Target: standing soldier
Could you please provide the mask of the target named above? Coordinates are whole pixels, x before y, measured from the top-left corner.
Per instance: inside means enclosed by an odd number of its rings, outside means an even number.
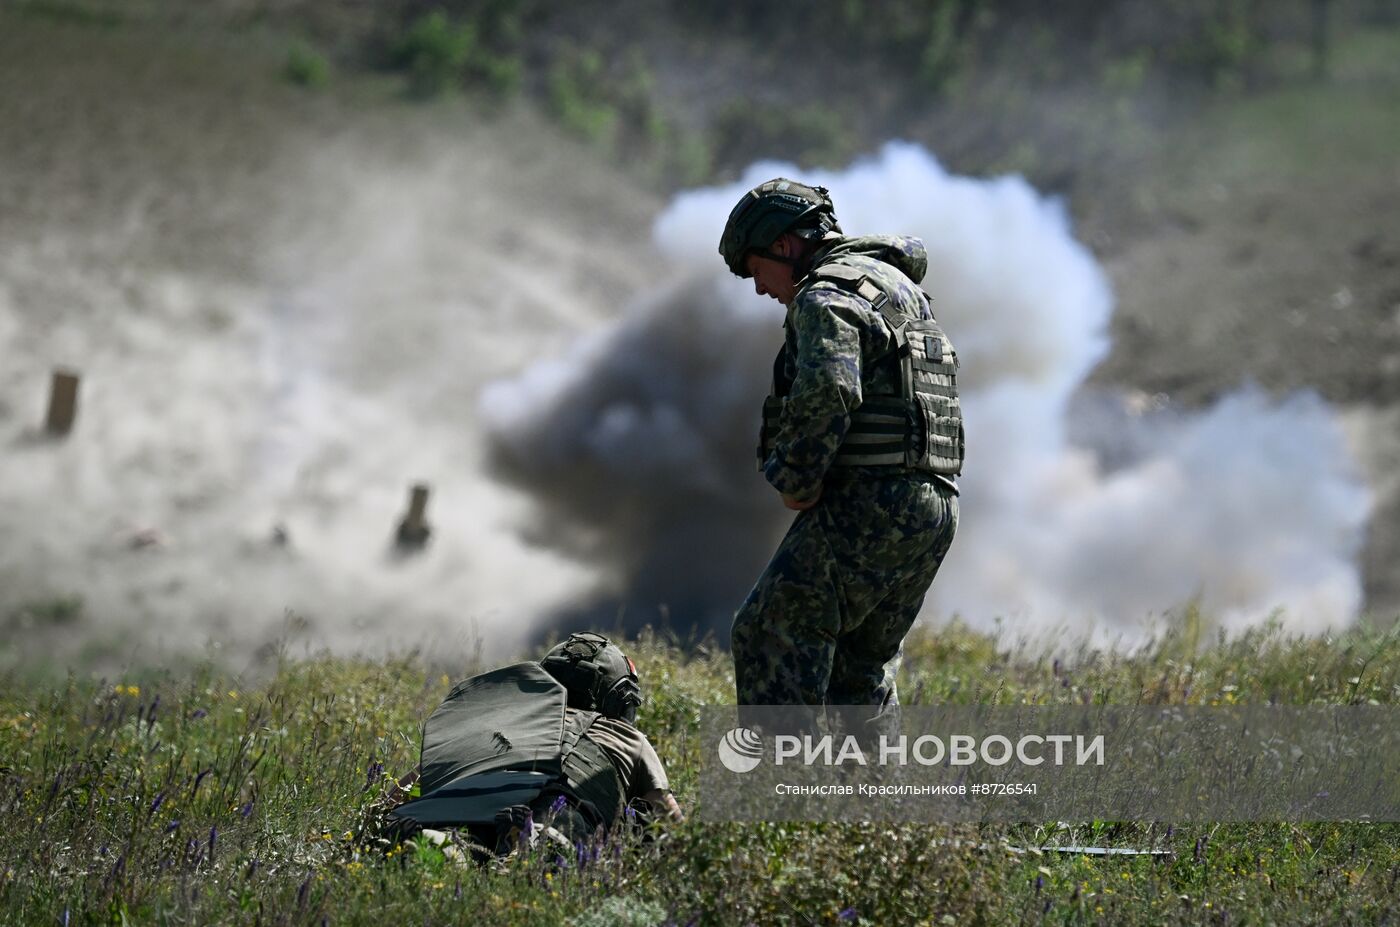
[[[800,513],[736,615],[731,634],[739,705],[869,705],[881,712],[897,704],[896,677],[903,642],[954,536],[958,518],[957,485],[964,454],[963,428],[956,384],[957,355],[930,312],[930,299],[918,286],[927,269],[927,252],[919,239],[889,236],[844,237],[826,190],[778,177],[747,192],[729,216],[718,250],[733,274],[754,280],[756,291],[786,304],[785,343],[775,362],[772,393],[764,403],[759,452],[760,467],[787,507]]]

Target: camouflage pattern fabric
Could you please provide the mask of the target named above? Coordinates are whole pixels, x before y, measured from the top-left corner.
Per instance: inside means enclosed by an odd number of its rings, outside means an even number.
[[[774,369],[775,389],[786,398],[773,450],[764,464],[765,478],[780,492],[804,501],[814,495],[824,480],[850,425],[850,412],[859,406],[864,395],[899,395],[898,368],[891,354],[893,335],[881,315],[868,301],[827,281],[819,280],[800,286],[786,314],[784,348]],[[814,257],[812,271],[834,261],[855,268],[879,285],[900,313],[917,319],[929,311],[917,283],[926,274],[927,258],[923,243],[917,238],[886,236],[835,239]],[[884,467],[866,469],[871,477],[889,477],[894,470]],[[880,357],[889,357],[889,363],[871,363]]]
[[[816,506],[800,513],[736,616],[731,634],[739,705],[897,705],[895,681],[903,641],[952,542],[958,519],[957,497],[944,482],[931,478],[887,477],[828,484]]]
[[[778,491],[804,501],[821,492],[817,505],[799,514],[779,548],[736,615],[731,634],[739,705],[829,704],[896,705],[895,679],[902,643],[951,544],[958,520],[957,492],[952,482],[904,467],[830,468],[850,424],[850,415],[865,395],[898,394],[895,364],[871,364],[871,360],[888,354],[893,338],[879,312],[864,299],[820,280],[800,287],[787,313],[785,348],[775,368],[776,389],[787,396],[773,450],[764,464],[765,477]],[[875,280],[901,311],[918,316],[928,310],[917,285],[927,269],[926,251],[919,239],[873,236],[837,239],[815,255],[813,268],[834,260],[856,267]]]

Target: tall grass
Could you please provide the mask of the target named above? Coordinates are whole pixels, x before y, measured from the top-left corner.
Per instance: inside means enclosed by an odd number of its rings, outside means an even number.
[[[411,658],[378,663],[324,657],[283,663],[265,682],[249,685],[210,666],[186,672],[143,671],[118,680],[7,678],[0,684],[0,908],[5,923],[333,924],[350,923],[630,924],[1385,923],[1400,917],[1400,826],[1385,824],[1249,824],[1180,826],[1098,822],[944,827],[832,824],[679,825],[655,841],[622,834],[559,870],[550,860],[524,858],[498,870],[455,867],[436,849],[411,843],[388,854],[360,850],[351,837],[387,777],[416,763],[418,726],[452,681]],[[1081,650],[1071,657],[1038,654],[956,626],[911,637],[901,687],[907,701],[974,703],[1393,703],[1400,688],[1400,643],[1394,635],[1360,631],[1325,639],[1291,639],[1272,628],[1196,650],[1188,630],[1133,656]],[[656,743],[683,804],[693,804],[702,745],[697,742],[700,706],[733,700],[729,655],[648,636],[630,646],[650,695],[638,721]],[[1046,852],[1043,845],[1092,843],[1169,851],[1165,856],[1091,858]]]

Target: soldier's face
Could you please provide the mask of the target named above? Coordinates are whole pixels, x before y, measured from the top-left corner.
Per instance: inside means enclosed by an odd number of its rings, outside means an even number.
[[[790,302],[795,295],[796,290],[792,265],[790,265],[751,253],[745,258],[746,268],[752,277],[756,292],[760,295],[767,295],[784,304]],[[775,253],[786,254],[788,242],[784,239],[779,239],[772,248]]]

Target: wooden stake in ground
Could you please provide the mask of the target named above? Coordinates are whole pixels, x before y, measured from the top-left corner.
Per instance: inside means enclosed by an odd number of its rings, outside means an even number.
[[[412,486],[408,511],[398,526],[396,540],[399,548],[412,550],[421,549],[427,542],[431,533],[431,527],[426,523],[425,515],[429,494],[429,486],[420,483]]]
[[[79,381],[79,375],[73,372],[59,369],[54,371],[52,376],[50,398],[46,422],[46,431],[53,436],[64,436],[70,432],[76,416]]]

